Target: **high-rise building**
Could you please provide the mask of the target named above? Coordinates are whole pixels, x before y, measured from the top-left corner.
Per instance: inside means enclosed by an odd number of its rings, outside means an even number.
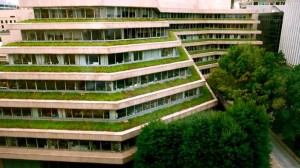
[[[274,52],[278,52],[279,48],[281,32],[283,19],[284,13],[282,12],[275,12],[271,13],[260,13],[259,16],[260,23],[257,29],[262,31],[262,34],[258,35],[257,38],[259,40],[263,41],[263,46],[266,50]]]
[[[286,0],[285,10],[283,20],[282,30],[279,50],[283,52],[284,53],[287,60],[287,63],[293,66],[295,65],[299,65],[300,63],[300,30],[299,32],[300,24],[300,9],[299,11],[300,5],[300,1],[296,0]]]
[[[132,160],[136,150],[135,141],[144,124],[159,119],[165,122],[169,122],[215,107],[217,101],[199,70],[206,74],[217,65],[217,61],[230,45],[249,43],[259,45],[263,43],[256,40],[256,35],[261,33],[258,29],[257,10],[230,10],[230,1],[218,0],[213,1],[199,0],[182,1],[150,0],[146,1],[132,0],[108,0],[96,1],[68,0],[62,1],[20,0],[20,7],[32,10],[29,20],[8,25],[11,34],[3,38],[4,46],[0,48],[0,52],[8,54],[9,64],[1,66],[0,85],[0,167],[9,168],[23,163],[24,167],[36,168],[75,167],[71,163],[90,164],[124,164]]]

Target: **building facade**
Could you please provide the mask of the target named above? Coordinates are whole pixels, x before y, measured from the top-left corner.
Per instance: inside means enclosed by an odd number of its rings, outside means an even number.
[[[283,52],[284,53],[287,60],[287,63],[293,66],[295,65],[299,65],[300,63],[300,34],[299,30],[300,26],[300,13],[299,9],[300,5],[300,2],[296,0],[286,0],[285,11],[283,19],[283,23],[279,50]]]
[[[224,9],[215,1],[192,1],[188,3],[177,1],[170,2],[153,0],[145,1],[130,0],[126,1],[93,0],[89,1],[73,0],[62,1],[20,0],[20,8],[26,8],[32,11],[28,21],[7,25],[11,35],[3,37],[4,46],[0,48],[0,52],[7,54],[9,63],[0,67],[0,119],[0,167],[11,168],[20,162],[11,159],[22,160],[30,167],[43,168],[50,162],[56,162],[58,166],[65,163],[98,164],[116,164],[121,165],[131,161],[136,150],[135,140],[144,125],[156,119],[169,122],[212,108],[218,103],[205,80],[211,68],[217,67],[217,61],[231,45],[247,43],[262,45],[261,41],[256,41],[256,35],[261,33],[258,29],[257,10],[230,10],[230,0]]]
[[[282,12],[276,12],[272,13],[260,13],[259,15],[259,19],[261,22],[258,26],[258,30],[262,31],[262,34],[259,34],[257,37],[258,40],[263,41],[263,43],[262,48],[263,46],[266,50],[274,52],[278,52],[279,48],[281,33],[282,26],[284,13]]]

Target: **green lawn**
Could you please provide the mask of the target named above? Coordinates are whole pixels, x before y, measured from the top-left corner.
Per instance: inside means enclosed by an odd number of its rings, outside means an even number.
[[[37,66],[33,65],[27,66],[11,66],[1,65],[0,63],[0,72],[71,72],[79,72],[100,73],[110,73],[123,71],[135,69],[148,67],[161,65],[173,63],[183,61],[189,60],[189,59],[186,53],[182,47],[178,47],[179,54],[180,56],[179,57],[169,58],[162,59],[149,61],[127,64],[121,65],[123,64],[112,66]]]
[[[169,36],[164,38],[154,38],[142,39],[122,40],[115,41],[101,42],[15,42],[4,45],[6,47],[18,46],[19,47],[35,47],[39,46],[52,47],[63,47],[82,46],[111,46],[126,45],[135,44],[148,43],[161,42],[172,41],[176,41],[177,39],[173,32],[169,31]]]
[[[218,60],[211,60],[209,61],[197,63],[195,64],[198,66],[208,65],[211,64],[218,63]]]
[[[116,132],[121,131],[132,128],[139,125],[161,118],[164,116],[192,107],[208,101],[213,99],[213,98],[207,87],[203,87],[203,92],[204,94],[200,97],[188,101],[155,111],[151,113],[128,120],[128,122],[113,123],[99,122],[75,121],[69,122],[71,121],[49,121],[29,120],[31,121],[26,120],[22,120],[12,119],[13,120],[5,119],[0,119],[0,128],[19,128],[40,129],[44,129],[67,130],[74,130],[97,131],[111,131]]]
[[[190,67],[190,68],[192,75],[188,77],[184,78],[181,78],[161,83],[151,84],[150,85],[139,88],[133,90],[111,93],[74,93],[54,92],[49,92],[45,93],[41,92],[14,92],[0,91],[0,98],[11,99],[32,99],[55,100],[74,100],[97,101],[115,101],[124,99],[148,93],[154,92],[160,90],[169,88],[196,81],[201,79],[194,67]]]

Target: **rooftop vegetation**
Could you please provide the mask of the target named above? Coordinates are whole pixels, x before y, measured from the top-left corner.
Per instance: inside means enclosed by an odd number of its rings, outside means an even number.
[[[165,108],[154,111],[154,112],[137,117],[128,120],[128,122],[113,123],[99,122],[77,121],[57,121],[35,120],[27,121],[29,120],[7,119],[0,119],[0,128],[17,128],[40,129],[44,129],[67,130],[72,130],[95,131],[112,131],[114,132],[121,131],[135,127],[149,122],[182,110],[195,106],[213,99],[213,98],[207,87],[202,87],[203,95],[197,98]]]
[[[30,99],[57,100],[74,100],[97,101],[113,101],[122,100],[128,98],[153,92],[160,90],[169,88],[196,81],[201,79],[194,67],[190,67],[190,68],[192,75],[185,78],[179,78],[174,80],[168,81],[161,83],[152,84],[132,90],[112,93],[71,93],[60,91],[62,92],[45,92],[47,93],[41,92],[14,92],[0,91],[0,98],[11,99]]]
[[[2,64],[2,66],[0,63],[0,72],[71,72],[69,73],[74,72],[105,73],[110,73],[123,71],[135,69],[148,67],[161,65],[173,63],[183,61],[189,60],[189,59],[186,53],[182,47],[178,47],[179,57],[167,58],[156,60],[141,62],[127,64],[123,64],[112,66],[37,66],[33,65],[27,66],[17,66],[19,65],[13,66],[7,66]]]

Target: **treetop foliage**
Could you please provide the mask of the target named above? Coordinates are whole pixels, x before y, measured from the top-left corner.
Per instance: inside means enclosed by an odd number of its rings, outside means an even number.
[[[270,111],[281,108],[285,105],[286,100],[282,97],[286,91],[286,78],[281,73],[281,68],[285,63],[285,59],[282,53],[275,54],[271,52],[268,52],[263,49],[253,45],[245,44],[247,45],[237,45],[230,47],[227,54],[222,56],[219,62],[219,68],[212,72],[208,81],[210,85],[220,99],[233,100],[239,98],[241,98],[246,101],[255,100],[258,105],[263,105]]]

